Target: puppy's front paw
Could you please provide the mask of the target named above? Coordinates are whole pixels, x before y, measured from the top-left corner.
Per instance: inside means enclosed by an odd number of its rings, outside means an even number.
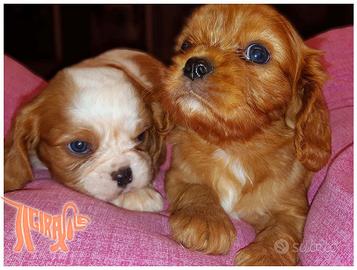
[[[126,209],[136,211],[157,212],[163,210],[163,200],[160,194],[155,189],[148,187],[134,190],[124,193],[120,194],[120,196],[111,202],[117,206],[122,207]]]
[[[276,245],[272,248],[271,244],[264,241],[260,242],[254,242],[242,249],[238,252],[235,258],[235,265],[248,266],[273,266],[292,265],[296,265],[297,261],[297,254],[291,250],[289,250],[289,245],[283,241],[282,245]]]
[[[211,205],[204,209],[194,209],[194,207],[181,209],[174,212],[169,219],[172,231],[172,234],[175,240],[187,248],[204,252],[208,254],[223,254],[228,252],[235,239],[236,233],[235,229],[229,217],[221,208]]]

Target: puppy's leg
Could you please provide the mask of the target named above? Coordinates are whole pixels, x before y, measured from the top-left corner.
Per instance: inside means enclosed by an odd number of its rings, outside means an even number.
[[[303,235],[303,230],[305,222],[307,210],[307,202],[303,205],[294,205],[294,202],[286,203],[286,209],[278,212],[273,212],[269,217],[268,221],[262,226],[258,223],[252,224],[255,228],[257,232],[256,240],[252,243],[238,252],[235,261],[235,265],[259,265],[263,266],[274,265],[296,265],[298,262],[298,251]]]
[[[187,248],[204,252],[210,254],[218,254],[227,253],[235,239],[236,233],[235,229],[230,219],[221,206],[217,195],[207,185],[186,183],[180,180],[182,176],[182,171],[181,173],[172,169],[167,176],[166,186],[168,198],[170,202],[170,216],[169,220],[172,232],[173,238]]]
[[[122,207],[129,210],[138,211],[157,212],[163,210],[163,200],[160,194],[155,190],[151,187],[146,187],[134,190],[120,194],[119,197],[112,201],[111,203],[117,206]]]

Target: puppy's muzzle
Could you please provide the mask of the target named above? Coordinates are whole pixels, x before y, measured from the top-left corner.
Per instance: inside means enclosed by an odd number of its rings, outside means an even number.
[[[123,188],[127,186],[133,179],[132,171],[130,167],[124,167],[126,168],[121,168],[117,171],[111,173],[111,176],[113,180],[117,182],[118,186]]]
[[[213,71],[213,68],[211,64],[207,59],[195,57],[192,57],[187,61],[183,70],[184,76],[188,77],[189,79],[194,80],[198,78],[202,78]]]

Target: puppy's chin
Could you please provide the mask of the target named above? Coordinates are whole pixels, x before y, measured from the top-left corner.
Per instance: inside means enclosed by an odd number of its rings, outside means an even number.
[[[269,121],[268,116],[239,101],[239,97],[226,96],[223,90],[222,92],[219,84],[210,84],[210,80],[199,80],[193,82],[182,76],[175,80],[166,81],[165,91],[161,94],[161,102],[176,123],[194,131],[203,138],[213,143],[218,144],[235,140],[245,140],[257,132],[263,125]],[[240,102],[243,105],[235,105]],[[175,69],[180,70],[180,66]]]

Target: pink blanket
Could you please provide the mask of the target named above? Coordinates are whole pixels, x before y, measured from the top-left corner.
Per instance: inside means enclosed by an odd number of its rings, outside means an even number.
[[[170,238],[167,210],[160,213],[141,213],[124,210],[66,188],[52,180],[47,171],[37,171],[35,180],[26,186],[24,190],[6,194],[6,197],[54,215],[59,214],[65,202],[74,201],[81,212],[91,218],[91,222],[84,231],[76,232],[73,240],[67,242],[69,251],[53,253],[49,250],[53,241],[36,232],[31,233],[35,251],[29,253],[24,246],[21,252],[12,251],[16,241],[15,227],[16,211],[12,206],[5,205],[4,265],[232,265],[236,251],[253,241],[255,234],[251,226],[241,221],[234,221],[238,236],[229,254],[222,256],[212,256],[190,251],[179,245]],[[328,165],[316,174],[308,195],[311,206],[305,229],[304,241],[300,249],[301,265],[353,265],[353,259],[353,95],[353,27],[347,27],[324,33],[308,41],[309,46],[325,50],[325,64],[330,74],[330,78],[324,90],[331,114],[333,149],[333,155]],[[5,56],[5,132],[9,129],[11,117],[19,104],[44,87],[46,83],[10,58]],[[170,165],[169,157],[162,166],[155,182],[156,187],[164,196],[163,183],[165,172]]]

